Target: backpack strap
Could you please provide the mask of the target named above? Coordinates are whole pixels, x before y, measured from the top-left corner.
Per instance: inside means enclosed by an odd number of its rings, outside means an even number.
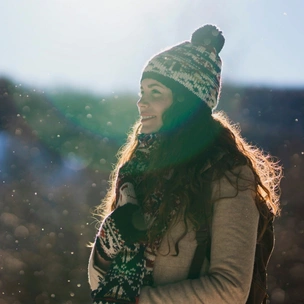
[[[206,257],[210,262],[211,239],[208,228],[200,227],[196,232],[197,247],[196,248],[189,271],[188,275],[188,279],[194,279],[199,278],[201,270]]]
[[[204,219],[200,225],[195,232],[196,236],[197,245],[189,270],[188,275],[188,279],[196,279],[200,277],[200,273],[205,260],[206,258],[210,262],[211,242],[211,225],[213,209],[213,204],[205,204],[204,207]],[[207,181],[212,179],[213,170],[210,170],[210,166],[209,166],[204,170],[205,178]],[[211,200],[211,188],[205,187],[204,191],[206,194],[205,198]],[[197,198],[197,204],[201,204],[201,198]]]

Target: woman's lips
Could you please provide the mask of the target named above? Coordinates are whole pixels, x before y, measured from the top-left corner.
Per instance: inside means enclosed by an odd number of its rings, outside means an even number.
[[[141,115],[141,122],[147,121],[152,119],[156,117],[157,116],[151,115]]]

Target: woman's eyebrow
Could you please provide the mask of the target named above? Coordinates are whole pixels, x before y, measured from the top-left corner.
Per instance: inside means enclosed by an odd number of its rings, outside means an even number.
[[[154,87],[165,88],[163,85],[155,83],[153,83],[148,85],[147,84],[147,88],[151,89],[152,88]],[[140,86],[140,90],[142,91],[143,90],[143,86]]]
[[[153,83],[147,86],[149,88],[156,87],[165,88],[161,85],[156,83]]]

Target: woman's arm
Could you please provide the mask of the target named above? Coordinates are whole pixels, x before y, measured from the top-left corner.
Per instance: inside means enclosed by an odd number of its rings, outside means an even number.
[[[245,165],[236,169],[245,180],[239,178],[239,188],[246,187],[247,189],[237,193],[235,188],[231,185],[228,179],[234,180],[237,178],[231,173],[219,181],[215,182],[213,186],[213,198],[218,199],[214,205],[214,211],[212,224],[211,243],[211,255],[209,273],[197,279],[193,280],[187,280],[154,288],[148,287],[144,287],[141,292],[139,304],[173,303],[205,303],[210,304],[229,303],[238,304],[245,303],[247,299],[251,283],[253,268],[257,234],[259,214],[254,202],[254,179],[253,174],[250,168]]]

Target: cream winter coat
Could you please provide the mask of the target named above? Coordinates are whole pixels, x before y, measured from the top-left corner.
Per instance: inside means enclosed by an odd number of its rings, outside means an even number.
[[[200,279],[187,280],[189,270],[197,244],[194,231],[190,230],[179,243],[179,252],[178,256],[173,256],[174,252],[167,254],[169,249],[168,240],[172,251],[175,241],[183,234],[185,224],[181,221],[169,228],[162,242],[155,260],[153,272],[156,287],[143,287],[139,299],[139,304],[160,304],[195,303],[218,304],[222,303],[241,304],[246,302],[249,292],[252,276],[256,243],[259,215],[254,199],[254,176],[249,166],[242,166],[235,169],[236,173],[240,173],[242,177],[239,181],[239,189],[246,188],[246,190],[237,191],[227,179],[235,179],[234,175],[229,173],[220,180],[213,183],[212,192],[212,198],[217,199],[214,205],[211,233],[211,246],[210,265],[206,258],[202,267]],[[98,287],[98,276],[103,276],[104,272],[94,265],[94,254],[95,250],[93,247],[89,262],[89,281],[92,291]]]

